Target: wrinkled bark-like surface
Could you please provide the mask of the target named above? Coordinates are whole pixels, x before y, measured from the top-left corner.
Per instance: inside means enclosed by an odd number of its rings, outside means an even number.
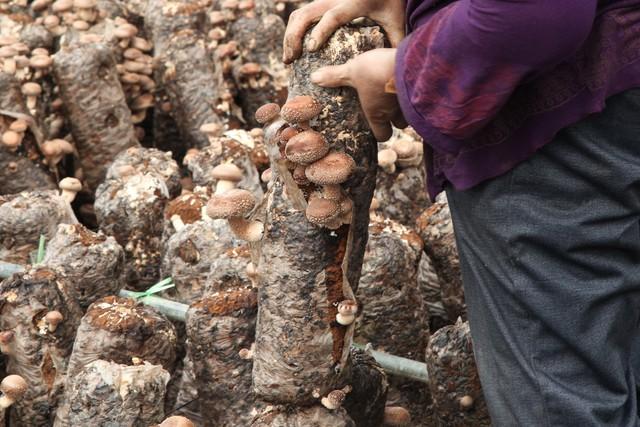
[[[254,289],[236,289],[223,292],[207,297],[192,304],[187,315],[187,328],[189,352],[193,363],[199,399],[199,403],[203,416],[203,425],[211,427],[231,427],[249,425],[256,412],[262,405],[255,401],[251,381],[252,361],[243,359],[238,355],[241,349],[250,349],[254,340],[257,305],[257,296]]]
[[[64,271],[70,282],[69,292],[79,304],[84,309],[97,300],[105,296],[117,294],[122,287],[122,276],[124,264],[124,251],[113,237],[108,237],[101,233],[95,233],[78,224],[73,225],[61,224],[52,240],[48,242],[44,265],[56,267]]]
[[[40,235],[44,235],[48,242],[55,235],[58,224],[74,222],[69,204],[55,191],[33,191],[0,197],[0,260],[20,264],[30,263],[30,253],[37,249]]]
[[[369,228],[369,239],[365,253],[361,279],[356,298],[362,309],[356,324],[356,340],[365,344],[370,342],[376,349],[415,360],[420,360],[429,336],[428,323],[428,314],[424,307],[417,284],[418,265],[422,250],[422,241],[416,233],[394,221],[377,217],[371,221]]]
[[[68,424],[56,424],[60,427],[90,426],[103,427],[121,426],[146,427],[161,422],[164,417],[163,405],[159,403],[164,400],[169,373],[158,365],[145,364],[137,366],[128,366],[102,360],[98,360],[89,364],[68,382],[67,395],[71,402]]]
[[[39,164],[40,156],[33,133],[28,130],[19,149],[14,152],[10,151],[5,145],[0,143],[0,194],[14,194],[22,191],[52,189],[56,188],[55,182],[51,175]],[[28,117],[31,121],[31,126],[37,126],[27,109],[24,103],[19,82],[13,76],[0,72],[0,135],[6,131],[11,121],[18,117]]]
[[[380,367],[372,356],[368,355],[365,351],[351,348],[351,375],[350,384],[353,389],[347,396],[343,405],[352,419],[358,427],[378,426],[382,423],[387,396],[388,386],[387,378],[384,370]]]
[[[221,163],[231,163],[238,167],[243,173],[243,179],[237,183],[237,187],[251,191],[259,201],[262,197],[263,193],[260,183],[260,177],[251,156],[251,149],[254,144],[254,140],[248,133],[239,131],[245,137],[246,145],[239,142],[229,137],[219,137],[213,138],[210,146],[203,149],[191,156],[186,158],[184,162],[191,173],[194,185],[213,187],[214,189],[217,182],[211,175],[212,170]]]
[[[97,301],[90,306],[78,327],[76,339],[69,362],[67,374],[69,379],[73,378],[90,363],[100,359],[127,365],[133,364],[133,357],[145,362],[160,365],[169,372],[173,370],[176,354],[176,332],[171,322],[151,308],[138,304],[134,300],[110,296]],[[56,415],[56,426],[63,426],[67,425],[71,401],[69,395],[65,394],[64,404],[60,406]],[[164,407],[160,399],[157,406]]]
[[[105,234],[114,236],[119,244],[123,246],[126,255],[125,278],[126,282],[131,288],[139,290],[145,289],[158,280],[161,260],[161,248],[165,206],[173,192],[179,192],[178,166],[169,155],[154,149],[132,148],[122,153],[107,172],[108,179],[98,187],[96,192],[95,211],[100,228]]]
[[[198,129],[205,123],[223,123],[216,108],[220,94],[218,88],[222,78],[221,70],[213,62],[206,49],[204,36],[197,29],[204,20],[204,13],[206,9],[206,3],[164,0],[149,0],[145,16],[145,28],[154,43],[154,61],[157,66],[156,79],[159,86],[163,87],[171,106],[170,114],[178,127],[186,148],[209,146],[207,136]]]
[[[423,252],[420,259],[417,278],[422,300],[428,313],[429,319],[430,330],[434,332],[447,323],[446,319],[448,318],[442,302],[442,295],[440,282],[429,255]]]
[[[254,284],[252,280],[248,275],[246,269],[251,260],[251,255],[250,248],[248,244],[237,245],[226,250],[222,253],[213,261],[209,274],[207,275],[204,294],[209,295],[213,293],[230,289],[236,287],[250,287]]]
[[[383,216],[391,219],[409,227],[415,227],[417,217],[431,204],[426,193],[426,174],[423,165],[404,168],[398,168],[394,173],[389,174],[380,169],[378,171],[376,190],[374,195],[380,204],[380,211]]]
[[[466,307],[464,301],[464,294],[458,254],[450,211],[445,196],[443,195],[438,197],[437,201],[418,218],[417,222],[418,232],[425,243],[425,251],[431,259],[435,270],[440,280],[442,296],[442,301],[450,323],[454,322],[459,316],[466,317]]]
[[[238,91],[238,101],[243,111],[244,120],[252,127],[260,127],[255,118],[255,112],[261,106],[271,102],[282,103],[286,98],[287,91],[288,73],[282,61],[282,41],[284,36],[285,26],[281,18],[273,14],[259,14],[255,17],[247,18],[240,18],[232,24],[229,33],[229,38],[237,43],[240,51],[240,56],[233,68],[233,75]],[[247,63],[260,64],[261,71],[255,75],[245,75],[242,71],[242,66]]]
[[[306,408],[295,408],[283,406],[270,407],[261,414],[256,417],[250,425],[252,427],[355,427],[356,425],[343,408],[334,411],[330,411],[322,406],[314,406]]]
[[[468,323],[459,320],[453,325],[446,326],[433,334],[426,352],[426,359],[429,376],[429,387],[433,400],[435,416],[442,426],[460,427],[465,426],[487,426],[491,425],[478,374],[473,354],[472,342]],[[461,407],[460,400],[466,396],[470,396],[473,403],[472,407],[467,409]]]
[[[90,189],[95,190],[104,178],[108,167],[117,155],[126,148],[138,145],[131,120],[131,114],[119,81],[112,52],[108,46],[100,44],[83,44],[61,48],[54,57],[54,73],[66,111],[87,183]]]
[[[311,404],[317,401],[313,393],[323,395],[345,384],[343,370],[348,367],[353,325],[345,327],[336,323],[337,303],[346,298],[352,298],[359,278],[367,237],[368,211],[375,184],[375,141],[361,112],[356,94],[350,88],[323,89],[309,82],[310,72],[322,66],[343,63],[355,55],[383,45],[383,37],[377,28],[344,28],[337,31],[324,48],[315,53],[306,53],[294,64],[289,96],[311,95],[325,107],[322,115],[312,122],[312,127],[321,132],[336,150],[345,151],[352,156],[359,167],[343,188],[354,203],[352,225],[345,225],[334,231],[312,225],[305,217],[306,201],[275,150],[272,159],[273,178],[271,191],[267,196],[265,234],[262,241],[259,268],[259,317],[257,325],[253,377],[255,391],[263,399],[273,402]],[[310,417],[306,425],[313,425]]]
[[[8,361],[7,373],[21,375],[29,386],[22,399],[14,404],[11,411],[12,426],[50,426],[53,418],[63,382],[77,327],[82,315],[80,308],[67,292],[69,283],[63,274],[46,267],[36,267],[25,273],[16,274],[0,283],[0,330],[14,332],[13,340],[8,344],[5,355]],[[44,317],[49,312],[56,310],[62,314],[63,320],[54,331],[50,331]]]

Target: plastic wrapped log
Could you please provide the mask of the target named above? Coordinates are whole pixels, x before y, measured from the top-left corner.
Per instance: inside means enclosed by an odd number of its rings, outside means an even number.
[[[345,410],[341,408],[337,411],[331,411],[321,406],[315,406],[303,408],[295,408],[284,406],[278,406],[276,407],[270,407],[261,414],[256,417],[250,425],[252,427],[355,427],[356,425],[353,420],[349,417]]]
[[[430,329],[432,333],[449,323],[445,320],[448,318],[442,302],[442,293],[439,279],[433,266],[433,263],[428,254],[423,251],[418,266],[418,287],[420,291],[422,300],[428,312]]]
[[[161,365],[167,372],[172,372],[176,356],[176,332],[171,322],[151,308],[137,303],[133,300],[111,296],[97,301],[91,305],[82,319],[78,328],[75,342],[68,366],[67,377],[70,381],[92,362],[100,359],[112,361],[119,364],[130,365],[134,364],[134,358],[155,365]],[[71,398],[69,394],[65,394],[63,403],[57,411],[55,426],[68,426]],[[164,407],[159,402],[158,407]]]
[[[75,222],[70,206],[56,191],[34,191],[21,193],[13,195],[0,196],[0,260],[20,264],[30,263],[30,255],[38,246],[40,235],[44,235],[47,240],[53,239],[59,224]]]
[[[256,279],[254,275],[249,272],[252,267],[248,265],[252,263],[250,245],[245,244],[243,245],[236,245],[223,252],[212,262],[210,271],[206,278],[204,294],[207,295],[237,287],[252,287]]]
[[[387,397],[388,387],[387,377],[383,370],[377,363],[374,358],[362,350],[351,348],[351,368],[350,383],[352,390],[347,396],[343,405],[349,415],[354,420],[356,427],[361,427],[378,426],[382,424]]]
[[[187,329],[189,352],[193,363],[201,411],[204,415],[203,424],[207,427],[230,427],[249,425],[254,416],[263,405],[257,402],[252,391],[251,374],[252,365],[251,360],[243,359],[240,355],[241,350],[249,351],[254,340],[257,305],[257,295],[253,289],[234,289],[209,296],[192,304],[187,314]]]
[[[441,425],[454,427],[479,426],[490,426],[491,424],[483,394],[473,354],[472,341],[468,323],[460,319],[453,325],[445,326],[433,334],[426,352],[426,361],[429,374],[429,388],[433,401],[434,415]]]
[[[90,304],[103,297],[116,294],[123,287],[122,278],[124,263],[124,252],[122,248],[113,237],[108,237],[101,233],[95,233],[87,229],[82,224],[61,224],[52,240],[48,242],[44,264],[62,270],[69,279],[70,287],[68,291],[79,304],[82,309],[86,310]]]
[[[418,232],[424,241],[425,251],[433,262],[433,266],[440,280],[443,304],[447,314],[449,323],[453,323],[458,317],[466,318],[466,308],[464,300],[464,293],[457,249],[451,216],[446,198],[443,194],[438,197],[435,203],[420,216],[417,221]]]
[[[247,132],[235,130],[235,134],[243,143],[226,136],[211,138],[209,146],[186,157],[183,162],[191,173],[194,185],[215,187],[217,180],[211,176],[213,169],[223,163],[232,163],[242,171],[243,177],[235,186],[251,191],[259,201],[263,196],[259,173],[252,159],[252,148],[255,143],[254,138]]]
[[[102,360],[98,360],[89,364],[69,380],[67,394],[71,402],[68,423],[56,425],[60,427],[91,426],[102,427],[118,426],[145,427],[159,423],[164,417],[163,403],[170,374],[158,365],[145,364],[136,366],[128,366]]]
[[[167,154],[154,149],[133,148],[125,151],[117,158],[107,174],[107,180],[99,186],[96,192],[95,211],[100,228],[108,235],[114,236],[118,243],[123,246],[126,255],[125,278],[127,285],[138,290],[145,289],[159,279],[164,209],[171,196],[171,190],[179,192],[178,171],[177,165]],[[146,156],[144,167],[138,168],[136,161],[139,156]],[[158,164],[154,164],[154,157],[158,160]]]
[[[28,130],[18,150],[12,151],[0,142],[0,194],[14,194],[22,191],[52,189],[56,189],[56,183],[50,174],[32,159],[41,159],[33,131]],[[31,128],[38,126],[29,113],[24,103],[19,82],[11,75],[0,72],[0,134],[8,130],[9,122],[19,118],[29,119]],[[34,132],[41,132],[37,128]]]
[[[90,189],[95,190],[104,179],[107,169],[116,156],[126,148],[138,145],[131,119],[131,115],[119,79],[111,49],[104,44],[81,44],[62,48],[54,56],[53,71],[67,114],[86,180]]]
[[[0,284],[0,331],[2,331],[2,351],[8,360],[7,373],[21,375],[29,386],[22,399],[14,404],[11,413],[11,425],[39,427],[51,425],[63,382],[77,327],[82,315],[80,308],[68,293],[69,283],[63,275],[49,268],[38,267],[21,274],[15,274]]]
[[[277,153],[272,154],[273,177],[271,191],[267,196],[265,226],[258,269],[259,281],[259,317],[257,325],[253,375],[254,388],[259,397],[271,402],[303,405],[317,402],[315,395],[323,395],[344,385],[346,379],[343,371],[348,367],[350,346],[353,334],[353,325],[346,327],[336,323],[337,304],[344,299],[353,299],[360,275],[368,230],[369,208],[375,184],[376,144],[363,116],[355,92],[349,88],[323,89],[311,83],[309,77],[312,71],[322,66],[343,63],[357,54],[383,45],[383,36],[377,28],[348,28],[339,29],[324,48],[314,53],[305,52],[294,64],[289,92],[291,96],[310,95],[325,107],[323,112],[312,124],[336,150],[348,152],[358,167],[342,188],[353,202],[353,215],[351,224],[332,230],[313,225],[305,218],[306,200]]]
[[[377,217],[371,221],[369,228],[369,239],[365,253],[362,274],[356,298],[362,308],[356,324],[356,341],[373,344],[374,348],[406,358],[420,360],[429,337],[428,318],[417,284],[418,265],[423,247],[420,237],[413,231],[394,221]]]
[[[229,34],[229,38],[237,43],[240,50],[239,62],[234,66],[233,75],[238,91],[238,99],[243,112],[243,117],[250,127],[260,127],[255,118],[255,111],[263,105],[271,102],[282,103],[287,97],[288,72],[282,61],[282,40],[284,36],[285,26],[281,18],[274,14],[259,14],[254,17],[240,18],[232,24]],[[259,65],[259,70],[254,66]]]

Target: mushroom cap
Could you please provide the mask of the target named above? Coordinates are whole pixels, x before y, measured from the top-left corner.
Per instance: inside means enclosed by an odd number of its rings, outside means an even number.
[[[25,380],[21,376],[17,375],[7,375],[0,383],[0,391],[8,396],[14,400],[20,399],[20,398],[26,391],[28,386]]]
[[[22,135],[19,133],[13,130],[7,130],[2,134],[2,138],[1,139],[3,144],[11,148],[15,148],[15,147],[19,146],[22,141]]]
[[[97,6],[97,4],[96,0],[74,0],[72,5],[76,8],[81,9],[89,9]]]
[[[311,197],[306,210],[306,216],[309,221],[315,224],[324,225],[328,223],[336,217],[340,212],[339,204],[332,200],[319,197]]]
[[[73,0],[56,0],[52,5],[52,10],[54,13],[65,12],[69,10],[73,7]]]
[[[460,397],[459,403],[460,409],[464,411],[467,411],[473,407],[474,403],[474,399],[470,395],[466,395],[461,398]]]
[[[195,427],[193,423],[187,418],[182,416],[171,416],[163,421],[158,427]]]
[[[44,18],[43,23],[45,27],[46,28],[50,29],[56,27],[60,24],[60,18],[56,15],[49,15],[45,17]]]
[[[12,342],[15,336],[15,333],[11,330],[8,330],[0,332],[0,344],[6,345]]]
[[[82,185],[80,181],[76,178],[71,177],[67,177],[62,179],[59,183],[59,188],[62,190],[79,192],[82,188]]]
[[[391,427],[407,427],[411,425],[411,416],[408,410],[403,407],[399,406],[386,406],[384,412],[384,425]]]
[[[150,93],[145,93],[135,98],[131,106],[132,110],[140,110],[149,108],[154,105],[154,95]]]
[[[284,105],[281,110],[281,115],[284,120],[290,123],[301,123],[306,122],[319,115],[322,110],[322,105],[311,96],[296,96]]]
[[[249,76],[261,74],[262,68],[259,63],[248,62],[239,67],[238,71],[240,75],[245,76]]]
[[[139,37],[134,37],[132,43],[131,42],[132,47],[133,47],[140,50],[144,52],[150,51],[151,50],[153,46],[150,42],[143,38]]]
[[[280,112],[280,108],[278,104],[274,103],[269,103],[262,106],[256,110],[255,117],[257,122],[261,124],[265,124],[270,122],[274,120],[278,116]]]
[[[320,133],[313,130],[307,130],[296,135],[290,138],[286,145],[285,150],[286,157],[293,162],[304,164],[312,163],[321,159],[328,153],[329,147],[323,135]]]
[[[377,155],[379,165],[382,167],[389,166],[395,163],[398,158],[396,151],[392,149],[387,148],[379,151]]]
[[[353,300],[349,299],[348,299],[341,301],[338,305],[338,312],[342,314],[349,314],[353,315],[357,314],[358,306],[357,302]]]
[[[21,88],[24,95],[31,96],[35,96],[40,95],[42,91],[42,87],[37,83],[32,82],[28,82],[23,84]]]
[[[34,68],[39,69],[43,69],[49,67],[53,62],[52,58],[48,55],[34,55],[36,56],[32,56],[29,60],[29,65]]]
[[[392,148],[396,153],[399,158],[410,158],[414,157],[417,153],[416,148],[413,142],[405,139],[401,139],[396,141],[392,144]]]
[[[129,38],[133,37],[137,34],[138,30],[137,29],[134,25],[127,23],[120,25],[115,29],[113,34],[117,37],[120,38]]]
[[[73,153],[73,147],[71,143],[63,139],[54,139],[43,142],[42,149],[43,154],[47,157],[57,156],[61,154],[69,154]]]
[[[324,185],[334,185],[344,183],[349,177],[355,168],[355,162],[351,156],[342,152],[332,151],[324,157],[308,166],[305,172],[308,179],[315,184]]]
[[[89,29],[90,28],[90,24],[87,22],[83,20],[77,20],[72,23],[73,28],[79,31],[85,31]]]
[[[18,51],[14,48],[11,46],[3,46],[1,47],[0,48],[0,58],[7,58],[12,57],[18,55]]]
[[[212,196],[207,205],[207,209],[206,211],[208,216],[215,219],[224,218],[241,217],[252,211],[255,206],[256,202],[254,195],[249,191],[242,189],[231,189],[221,194],[217,194]]]
[[[281,131],[280,136],[280,140],[284,143],[288,142],[291,138],[298,134],[299,132],[298,130],[292,127],[288,127]]]
[[[212,171],[211,175],[214,179],[234,182],[238,182],[242,180],[243,176],[243,171],[232,163],[226,163],[217,165]]]
[[[62,315],[59,311],[55,310],[47,313],[44,317],[47,322],[51,324],[56,325],[63,321],[64,319],[63,315]]]
[[[273,176],[272,169],[270,168],[268,168],[262,172],[261,177],[261,181],[266,183],[271,181],[271,180]]]

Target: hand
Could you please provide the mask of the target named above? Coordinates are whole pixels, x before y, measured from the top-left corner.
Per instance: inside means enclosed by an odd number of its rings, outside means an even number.
[[[315,22],[319,22],[312,31],[306,48],[310,51],[314,51],[322,47],[336,29],[359,17],[366,17],[371,19],[381,26],[386,33],[392,47],[396,47],[404,36],[405,0],[316,0],[311,3],[295,11],[291,14],[284,38],[284,55],[283,62],[290,63],[299,57],[302,51],[302,42],[307,29]]]
[[[385,86],[394,75],[396,53],[396,49],[376,49],[364,53],[341,65],[324,67],[311,74],[311,82],[323,87],[332,87],[349,86],[355,88],[358,94],[364,113],[375,136],[378,141],[387,141],[392,135],[391,123],[401,128],[406,127],[406,123],[403,117],[395,94],[385,93]]]

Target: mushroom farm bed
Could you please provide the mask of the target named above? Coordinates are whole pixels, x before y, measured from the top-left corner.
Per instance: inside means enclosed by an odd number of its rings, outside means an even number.
[[[281,42],[289,13],[308,2],[293,0],[0,0],[0,427],[137,427],[166,426],[243,427],[490,426],[474,362],[454,237],[446,199],[430,203],[425,194],[422,141],[412,130],[395,130],[391,141],[377,144],[360,109],[356,93],[349,88],[323,89],[309,82],[311,72],[322,66],[341,64],[368,50],[385,46],[385,36],[374,23],[360,19],[338,30],[324,48],[304,54],[289,67],[281,63]]]

